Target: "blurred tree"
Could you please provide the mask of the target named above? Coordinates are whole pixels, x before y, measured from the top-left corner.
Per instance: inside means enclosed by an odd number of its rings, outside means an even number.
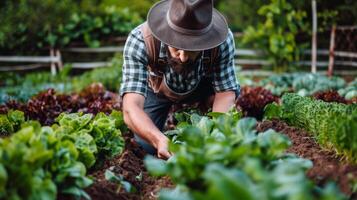
[[[151,7],[152,5],[153,7],[154,3],[160,1],[158,0],[141,0],[133,2],[133,0],[102,0],[100,4],[100,8],[104,8],[108,6],[114,6],[119,9],[128,8],[128,9],[139,13],[142,18],[146,19],[147,13]]]
[[[241,31],[250,25],[256,25],[258,22],[263,20],[261,17],[256,15],[257,11],[263,5],[269,3],[269,0],[216,0],[217,8],[226,16],[229,23],[232,29],[236,31]],[[353,25],[357,24],[357,1],[353,0],[317,0],[317,5],[319,26],[320,32],[330,28],[333,23],[336,23],[340,25]],[[300,10],[304,10],[307,14],[307,23],[310,24],[312,16],[311,15],[311,0],[289,0],[288,2],[296,9]]]
[[[116,4],[105,3],[104,0],[63,0],[59,1],[55,0],[2,0],[0,3],[0,53],[4,54],[9,50],[15,50],[20,53],[35,51],[39,48],[52,46],[61,47],[67,45],[75,40],[83,42],[89,46],[96,47],[100,45],[100,40],[105,36],[110,36],[123,35],[130,31],[133,27],[142,21],[135,11],[129,11],[128,9],[116,8]]]
[[[256,14],[258,10],[262,5],[266,4],[270,1],[268,0],[220,0],[217,4],[217,9],[221,11],[226,17],[230,27],[234,31],[242,31],[247,27],[250,25],[254,25],[263,20],[264,19]]]
[[[275,71],[286,71],[291,64],[291,62],[297,60],[298,57],[299,47],[296,40],[296,35],[300,32],[306,31],[306,27],[305,22],[306,14],[304,11],[296,10],[293,7],[287,0],[270,0],[269,4],[263,6],[258,10],[258,14],[264,18],[264,21],[254,26],[250,26],[244,31],[243,42],[249,44],[258,49],[262,50],[267,54],[269,59],[272,63]]]
[[[3,0],[0,5],[0,46],[7,46],[11,48],[19,46],[25,49],[33,47],[33,43],[28,46],[25,45],[21,46],[24,41],[31,39],[36,41],[38,30],[50,31],[58,24],[67,21],[71,15],[79,9],[76,3],[72,0],[63,0],[59,1],[55,0],[48,0],[44,1],[34,0]]]

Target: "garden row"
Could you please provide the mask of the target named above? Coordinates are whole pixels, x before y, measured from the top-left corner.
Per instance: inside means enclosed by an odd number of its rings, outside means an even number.
[[[148,170],[154,175],[159,176],[168,175],[176,185],[176,189],[165,189],[160,194],[160,199],[244,199],[344,199],[345,197],[337,190],[333,184],[329,184],[324,187],[319,187],[313,184],[305,175],[306,170],[312,167],[312,163],[308,160],[303,159],[291,154],[285,154],[286,150],[291,144],[287,137],[270,129],[259,134],[256,130],[256,120],[252,118],[241,118],[241,114],[237,113],[224,114],[210,113],[207,117],[189,113],[177,115],[179,122],[176,129],[165,133],[171,138],[170,149],[174,154],[167,162],[150,156],[146,157],[145,162]]]
[[[25,103],[22,103],[14,100],[10,101],[3,105],[0,105],[0,113],[4,114],[11,110],[19,110],[24,112],[27,119],[37,120],[44,125],[51,125],[54,121],[61,113],[65,112],[67,113],[80,112],[96,114],[99,112],[103,112],[108,114],[113,110],[120,110],[120,100],[117,94],[105,90],[103,85],[94,83],[78,93],[64,94],[57,93],[54,89],[49,89],[42,92],[33,97]]]
[[[281,96],[287,92],[293,92],[297,93],[301,96],[311,96],[322,97],[321,92],[331,92],[325,95],[327,100],[330,95],[333,101],[343,101],[340,103],[345,103],[349,101],[356,103],[357,101],[357,77],[353,82],[348,83],[343,79],[339,77],[328,77],[320,74],[302,73],[288,73],[290,74],[274,75],[269,77],[259,82],[258,85],[262,86],[266,89],[270,90],[274,95]]]
[[[65,194],[74,196],[78,198],[82,198],[91,199],[83,189],[92,184],[92,180],[86,176],[87,170],[99,165],[109,158],[111,158],[123,152],[124,142],[120,132],[123,127],[123,122],[121,113],[114,111],[108,116],[101,112],[95,116],[91,114],[74,113],[68,114],[63,113],[57,118],[52,126],[41,126],[39,122],[35,121],[24,121],[24,114],[19,111],[10,111],[7,115],[12,123],[15,122],[16,126],[19,130],[7,137],[0,139],[0,198],[13,199],[56,199],[59,194]]]
[[[171,182],[149,176],[144,167],[143,162],[144,152],[136,145],[131,142],[132,135],[128,134],[124,125],[121,114],[114,110],[120,110],[120,102],[117,95],[105,90],[101,84],[93,84],[80,92],[69,94],[60,94],[51,89],[42,92],[23,103],[15,101],[11,101],[1,106],[0,123],[1,141],[7,141],[14,145],[25,145],[28,151],[34,147],[24,141],[17,142],[13,138],[21,132],[26,136],[30,132],[35,136],[29,136],[29,140],[39,139],[46,144],[47,140],[55,142],[57,140],[75,144],[71,146],[74,153],[73,160],[80,162],[82,172],[73,171],[78,178],[85,180],[85,184],[72,178],[57,182],[57,175],[52,171],[48,172],[48,182],[53,182],[50,195],[44,196],[35,196],[45,194],[48,189],[43,186],[43,190],[34,186],[25,191],[23,188],[27,188],[28,182],[33,180],[26,181],[25,185],[17,185],[16,183],[21,178],[17,178],[12,181],[9,177],[17,177],[17,168],[12,166],[13,160],[9,160],[8,152],[0,155],[4,157],[4,178],[2,184],[4,188],[1,195],[15,198],[17,194],[23,199],[55,199],[57,194],[58,199],[67,199],[71,196],[96,199],[100,199],[104,196],[115,199],[127,197],[131,199],[139,199],[143,196],[152,198],[152,188],[159,188],[162,181],[168,186]],[[30,176],[31,170],[34,170],[26,159],[27,155],[19,154],[17,165]],[[71,159],[64,149],[60,148],[53,150],[52,146],[44,145],[50,151],[55,151],[48,157],[53,157],[56,153]],[[51,137],[42,136],[43,129],[51,131]],[[37,166],[48,171],[48,161]],[[24,127],[35,126],[35,130],[24,132]],[[31,121],[36,119],[43,125],[49,125],[41,127],[40,123]],[[60,164],[61,170],[67,170]],[[121,173],[118,175],[118,167]],[[125,148],[123,138],[125,137]]]
[[[114,58],[110,67],[95,69],[76,76],[71,75],[75,73],[70,66],[67,66],[56,75],[53,75],[49,72],[40,72],[28,73],[24,75],[20,75],[17,73],[0,73],[0,104],[3,104],[11,100],[15,100],[21,102],[27,102],[32,97],[43,91],[51,88],[62,93],[79,92],[88,86],[93,83],[101,83],[104,87],[110,91],[118,91],[121,78],[121,61]]]
[[[266,116],[268,119],[277,118],[286,121],[288,124],[305,129],[313,135],[322,146],[335,150],[337,154],[341,154],[352,162],[356,163],[357,161],[357,104],[345,105],[347,104],[334,103],[318,101],[308,97],[302,97],[296,94],[289,93],[284,95],[283,96],[281,105],[271,104],[266,107]]]
[[[89,178],[87,172],[95,170],[114,157],[120,155],[124,148],[124,140],[121,133],[126,130],[121,113],[115,110],[120,110],[120,103],[117,95],[105,90],[101,84],[93,84],[78,93],[67,94],[57,94],[52,88],[40,93],[24,103],[18,102],[13,100],[1,106],[0,111],[0,131],[1,135],[0,144],[1,181],[0,198],[15,199],[55,199],[59,196],[67,195],[89,199],[91,198],[85,191],[95,180]],[[107,179],[111,180],[115,178],[116,183],[120,177],[114,176],[110,171],[106,171]],[[122,179],[120,183],[130,192],[131,184]]]

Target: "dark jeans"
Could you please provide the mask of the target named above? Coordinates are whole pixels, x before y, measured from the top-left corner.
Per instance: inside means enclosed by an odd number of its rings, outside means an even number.
[[[175,103],[164,97],[157,96],[149,87],[148,91],[147,96],[145,100],[144,107],[144,111],[146,112],[158,129],[163,130],[168,114],[170,107]],[[200,101],[204,101],[209,97],[214,94],[214,90],[209,81],[203,80],[199,85],[195,91],[186,99],[181,103]],[[136,134],[134,134],[136,142],[143,147],[146,152],[150,154],[156,154],[156,149]]]

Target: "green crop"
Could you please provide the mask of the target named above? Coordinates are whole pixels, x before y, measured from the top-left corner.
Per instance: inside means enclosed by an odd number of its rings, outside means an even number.
[[[107,116],[102,113],[97,114],[95,117],[91,114],[74,113],[70,114],[61,114],[57,119],[57,124],[50,126],[41,126],[38,122],[30,121],[21,124],[21,129],[9,137],[0,139],[0,199],[4,198],[9,199],[30,199],[47,200],[56,199],[58,193],[69,194],[79,198],[91,199],[83,189],[89,186],[93,181],[86,176],[87,169],[91,167],[96,163],[102,163],[107,158],[120,154],[124,147],[124,142],[120,130],[123,126],[122,114],[118,112],[114,111],[111,115]],[[23,118],[20,113],[12,112],[8,118],[17,127]]]
[[[291,125],[306,129],[309,132],[314,135],[318,142],[327,148],[334,148],[337,152],[342,154],[353,162],[357,162],[357,105],[355,104],[348,105],[336,103],[329,103],[317,100],[307,97],[302,97],[296,94],[289,93],[282,96],[282,104],[281,106],[274,104],[269,105],[265,108],[266,112],[265,114],[267,118],[272,118],[277,117],[286,121]]]
[[[174,154],[167,162],[150,156],[145,158],[145,163],[148,171],[157,176],[168,175],[178,186],[173,190],[164,189],[160,194],[160,199],[168,200],[185,199],[189,200],[224,199],[228,200],[239,199],[322,199],[329,195],[336,199],[345,199],[332,185],[322,189],[314,185],[305,175],[306,170],[312,167],[312,162],[284,152],[292,144],[287,137],[270,129],[259,134],[255,129],[257,121],[253,118],[244,118],[240,119],[239,115],[213,113],[211,118],[194,114],[189,117],[181,117],[184,121],[179,123],[177,129],[167,132],[172,141],[170,145],[170,151]]]
[[[0,117],[0,135],[8,135],[20,129],[23,122],[25,122],[25,117],[23,112],[15,110],[11,110],[6,114],[1,114]]]

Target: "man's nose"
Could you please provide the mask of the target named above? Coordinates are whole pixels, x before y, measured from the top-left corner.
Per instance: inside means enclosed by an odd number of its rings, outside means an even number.
[[[183,62],[183,63],[187,61],[188,61],[189,57],[187,53],[188,52],[182,51],[180,53],[179,59],[180,57],[181,62]]]

